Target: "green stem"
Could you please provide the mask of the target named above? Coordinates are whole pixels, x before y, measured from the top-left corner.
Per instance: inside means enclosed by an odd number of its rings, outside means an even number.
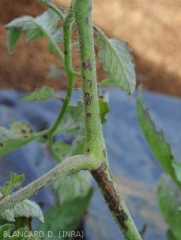
[[[46,130],[43,132],[37,134],[37,138],[39,136],[43,136],[44,133],[49,135],[49,145],[51,150],[53,150],[52,147],[52,137],[51,137],[56,131],[58,126],[61,122],[65,114],[69,104],[73,91],[74,84],[74,80],[76,76],[79,76],[79,73],[75,72],[72,67],[72,62],[71,41],[71,36],[72,28],[73,16],[72,7],[71,5],[70,9],[65,17],[63,12],[53,4],[50,2],[46,0],[37,0],[37,1],[42,3],[49,7],[50,8],[56,13],[57,13],[60,18],[63,22],[64,40],[64,56],[62,53],[57,44],[55,44],[51,41],[51,37],[47,36],[51,42],[54,46],[58,55],[62,62],[63,62],[68,79],[68,88],[66,97],[64,101],[63,100],[63,105],[60,111],[56,120],[50,129]],[[56,156],[54,153],[52,155]]]
[[[95,61],[94,44],[93,35],[92,12],[92,0],[74,0],[74,9],[77,25],[79,37],[80,50],[82,69],[83,90],[84,100],[85,113],[86,133],[86,149],[87,153],[91,153],[94,157],[93,158],[95,165],[97,164],[96,170],[92,171],[92,174],[97,183],[106,202],[112,214],[112,215],[126,239],[133,240],[142,240],[136,228],[125,203],[121,198],[117,189],[116,185],[113,180],[111,174],[108,162],[102,130],[101,125],[99,111],[99,106],[96,74]]]
[[[105,201],[112,215],[120,230],[124,236],[125,239],[130,240],[141,240],[141,237],[135,225],[124,200],[121,198],[117,187],[112,177],[112,174],[109,167],[106,163],[103,163],[100,168],[96,169],[91,172],[94,178],[95,179]]]
[[[91,9],[92,7],[92,0],[79,1],[81,0],[75,0],[74,5],[74,9],[77,25],[79,37],[80,52],[81,58],[81,69],[83,84],[84,107],[85,111],[86,138],[86,152],[92,154],[96,156],[97,162],[97,167],[99,167],[102,162],[106,161],[104,139],[102,133],[102,129],[101,122],[99,116],[99,104],[98,95],[97,82],[95,62],[94,49],[93,30]]]
[[[34,195],[40,190],[45,187],[49,185],[61,177],[68,175],[80,170],[90,170],[94,168],[91,164],[90,156],[84,155],[77,155],[65,160],[61,163],[59,164],[51,170],[36,180],[32,182],[28,185],[22,188],[14,193],[9,195],[2,200],[0,202],[0,214],[4,211],[11,208],[16,204],[28,198],[33,195]]]
[[[64,20],[63,30],[64,34],[64,63],[65,69],[68,79],[68,88],[65,100],[64,100],[62,108],[55,122],[49,131],[49,134],[52,135],[54,134],[58,126],[61,122],[65,114],[67,109],[73,92],[74,84],[74,80],[76,76],[76,75],[72,67],[72,55],[71,42],[72,24],[73,19],[72,16],[72,10],[71,7],[68,13]]]

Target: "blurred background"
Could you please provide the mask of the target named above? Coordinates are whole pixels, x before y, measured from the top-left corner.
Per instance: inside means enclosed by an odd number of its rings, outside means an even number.
[[[181,41],[181,16],[180,12],[181,0],[155,0],[151,1],[147,0],[94,0],[94,23],[103,29],[108,36],[127,41],[134,57],[137,75],[137,82],[143,84],[145,90],[181,97],[181,73],[180,69],[181,57],[180,51]],[[14,88],[20,90],[31,90],[44,84],[55,87],[57,90],[66,88],[66,81],[62,76],[60,81],[52,80],[50,72],[56,65],[59,69],[61,67],[58,58],[54,55],[50,55],[47,49],[47,44],[45,39],[39,39],[29,44],[26,44],[23,37],[15,49],[12,56],[7,53],[6,40],[6,34],[4,25],[17,17],[24,15],[29,15],[36,16],[41,13],[47,8],[33,0],[1,0],[0,3],[0,51],[1,55],[0,60],[0,84],[1,88]],[[71,2],[68,0],[54,0],[58,5],[66,7]],[[98,68],[98,75],[100,79],[103,71]]]

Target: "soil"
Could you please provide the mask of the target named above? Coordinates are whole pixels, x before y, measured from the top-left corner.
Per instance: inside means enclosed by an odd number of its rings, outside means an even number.
[[[179,11],[181,4],[181,0],[154,0],[150,2],[149,0],[107,0],[107,2],[99,0],[94,0],[94,20],[95,24],[102,28],[109,37],[113,37],[128,41],[134,57],[137,75],[137,82],[143,84],[144,89],[179,97],[181,96],[181,73],[180,69],[181,57],[180,51],[181,41],[181,34],[180,30],[181,22],[181,16]],[[63,76],[58,80],[50,79],[47,74],[51,64],[55,64],[59,68],[61,65],[56,56],[48,54],[46,39],[39,39],[29,44],[25,43],[25,38],[23,37],[11,55],[7,54],[6,39],[6,34],[4,25],[15,18],[24,15],[29,15],[36,16],[44,11],[46,8],[42,5],[31,0],[0,0],[0,31],[1,35],[0,48],[1,57],[0,58],[0,84],[1,88],[11,88],[21,90],[30,90],[43,85],[48,85],[58,89],[66,89],[66,80]],[[68,5],[70,1],[66,0],[57,0],[54,2],[64,6]],[[103,72],[99,66],[98,71],[99,80],[103,78]]]

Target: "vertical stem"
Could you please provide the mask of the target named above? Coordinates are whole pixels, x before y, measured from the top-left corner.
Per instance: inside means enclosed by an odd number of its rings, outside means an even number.
[[[102,133],[102,129],[101,122],[99,116],[99,105],[97,85],[96,68],[95,64],[94,47],[93,33],[92,14],[92,0],[74,0],[74,11],[78,29],[80,50],[81,60],[81,71],[83,83],[83,91],[85,114],[86,136],[86,152],[94,155],[100,163],[106,160],[105,154],[105,146],[103,137]]]
[[[94,46],[93,35],[92,12],[92,0],[75,0],[74,5],[75,19],[76,19],[79,36],[80,51],[82,68],[83,91],[84,99],[85,116],[86,130],[86,149],[87,153],[91,153],[94,159],[97,163],[97,169],[92,171],[92,174],[97,183],[106,202],[113,216],[124,236],[128,240],[142,240],[136,228],[125,203],[121,198],[117,189],[116,185],[113,180],[108,163],[106,153],[105,145],[103,136],[102,131],[99,112],[99,103],[98,98],[97,83],[95,61]]]

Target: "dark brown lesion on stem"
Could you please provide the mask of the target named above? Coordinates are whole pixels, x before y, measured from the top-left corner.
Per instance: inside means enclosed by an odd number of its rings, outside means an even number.
[[[107,155],[106,149],[103,149],[103,156],[106,157]]]
[[[128,220],[128,216],[126,212],[120,207],[120,199],[118,195],[117,191],[114,186],[113,181],[108,178],[106,171],[110,171],[109,170],[106,164],[107,163],[102,163],[102,165],[96,170],[94,170],[91,172],[98,185],[103,193],[105,199],[107,203],[110,210],[116,218],[117,220],[120,224],[124,231],[127,231],[128,229],[128,228],[125,223],[126,220]]]
[[[85,20],[86,25],[89,24],[89,19],[88,16]]]
[[[89,59],[87,61],[83,62],[82,67],[88,70],[88,71],[92,71],[92,65]]]
[[[87,105],[91,105],[92,97],[93,96],[89,93],[85,93],[85,104]]]
[[[92,116],[92,114],[90,113],[86,113],[86,116],[89,118],[93,117]]]

